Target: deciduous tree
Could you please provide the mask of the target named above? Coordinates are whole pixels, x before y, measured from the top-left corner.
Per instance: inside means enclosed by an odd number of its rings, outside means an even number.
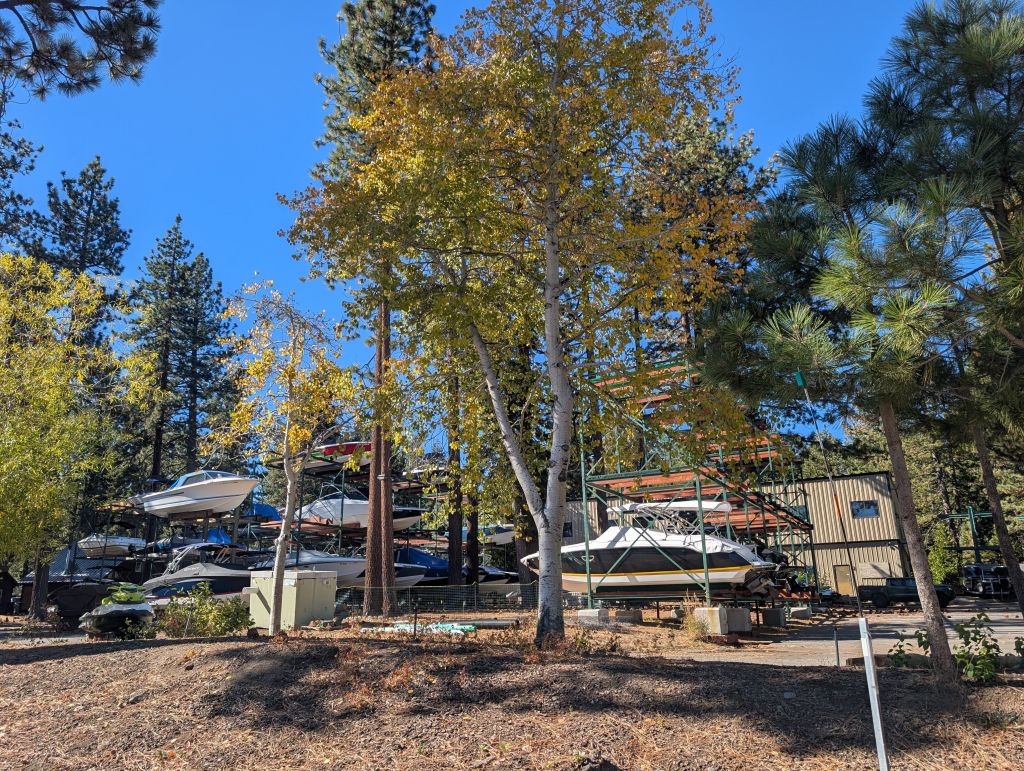
[[[292,525],[299,498],[300,478],[311,449],[323,441],[327,433],[337,433],[344,419],[350,419],[358,390],[354,372],[337,364],[340,354],[331,329],[322,315],[308,316],[297,307],[292,296],[286,296],[266,285],[249,287],[230,302],[228,314],[246,328],[244,334],[233,334],[231,348],[239,353],[232,364],[240,395],[229,422],[217,427],[208,439],[212,447],[232,444],[240,437],[256,436],[262,458],[280,460],[286,479],[285,508],[275,548],[269,634],[274,635],[280,631],[284,570],[290,543]]]
[[[753,206],[739,191],[724,191],[695,201],[674,196],[665,165],[657,163],[681,120],[726,113],[733,73],[714,65],[706,4],[639,0],[574,0],[566,2],[495,0],[485,9],[469,12],[457,34],[439,42],[432,66],[410,68],[377,86],[365,114],[352,117],[353,125],[375,153],[353,158],[345,174],[296,200],[301,219],[293,234],[335,281],[363,277],[366,265],[389,265],[392,305],[415,331],[427,334],[428,320],[474,352],[507,457],[538,530],[540,558],[537,644],[563,636],[560,551],[577,402],[578,368],[599,364],[604,372],[621,372],[638,336],[637,319],[649,319],[655,307],[685,312],[721,287],[721,264],[735,259]],[[504,352],[543,341],[530,365],[548,409],[542,432],[547,450],[542,488],[535,477],[510,412],[509,396],[497,364]],[[584,340],[591,340],[595,362],[588,360]],[[709,229],[716,234],[713,248],[705,236]]]

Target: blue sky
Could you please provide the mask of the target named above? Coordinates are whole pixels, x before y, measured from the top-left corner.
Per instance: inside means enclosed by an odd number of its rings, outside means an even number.
[[[289,245],[276,234],[290,222],[290,213],[275,198],[307,185],[309,170],[321,154],[312,144],[322,129],[322,95],[312,76],[322,69],[316,40],[337,38],[339,0],[270,1],[173,0],[164,4],[159,49],[141,84],[105,84],[99,91],[72,98],[54,96],[45,101],[10,105],[8,115],[21,121],[24,135],[45,147],[29,189],[40,201],[47,179],[56,179],[62,169],[74,174],[98,153],[115,180],[125,225],[134,231],[125,274],[131,278],[156,238],[182,213],[184,233],[210,258],[216,274],[230,293],[258,272],[297,292],[303,304],[313,310],[336,308],[337,297],[319,283],[301,284],[305,266],[291,259]],[[739,64],[742,101],[738,114],[739,129],[753,129],[763,157],[836,112],[859,112],[861,97],[889,41],[914,3],[910,0],[716,0],[714,28],[721,53]],[[450,31],[469,1],[437,0],[436,28]]]

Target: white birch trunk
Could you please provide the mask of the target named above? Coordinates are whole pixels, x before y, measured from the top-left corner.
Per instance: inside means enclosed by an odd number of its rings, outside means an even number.
[[[290,531],[294,518],[298,488],[298,474],[292,465],[292,459],[285,457],[284,466],[286,478],[286,497],[285,510],[282,520],[280,533],[275,542],[275,553],[272,576],[272,593],[270,607],[269,635],[274,636],[280,631],[281,621],[281,608],[283,597],[283,582],[286,558],[289,548]]]

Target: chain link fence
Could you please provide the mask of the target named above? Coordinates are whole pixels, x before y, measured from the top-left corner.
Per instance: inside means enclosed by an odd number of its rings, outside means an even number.
[[[537,606],[537,584],[502,584],[490,586],[486,584],[462,586],[433,586],[402,588],[395,589],[398,613],[422,612],[427,613],[465,613],[511,611],[534,611]],[[339,588],[336,601],[336,612],[357,615],[362,613],[365,588]],[[586,596],[573,593],[564,593],[564,603],[567,608],[586,607]]]

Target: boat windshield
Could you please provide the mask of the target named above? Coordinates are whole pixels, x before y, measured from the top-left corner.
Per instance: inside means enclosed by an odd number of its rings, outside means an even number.
[[[179,477],[169,489],[179,488],[183,486],[209,480],[235,476],[228,472],[208,470],[203,470],[189,473]]]
[[[350,500],[367,501],[367,496],[356,488],[346,484],[343,488],[322,497],[321,500],[337,500],[343,498]]]

